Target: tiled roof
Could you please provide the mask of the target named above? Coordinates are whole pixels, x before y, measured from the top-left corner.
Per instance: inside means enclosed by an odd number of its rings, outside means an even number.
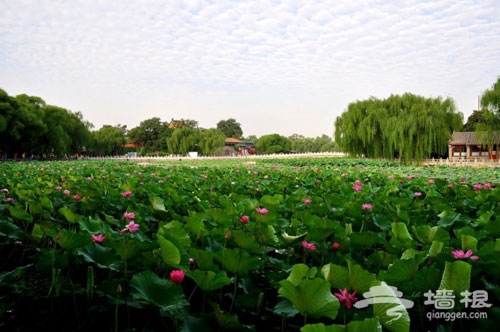
[[[136,148],[141,147],[141,145],[136,143],[127,143],[123,145],[123,147],[130,148]]]
[[[454,132],[452,136],[452,138],[449,144],[454,145],[476,145],[481,144],[477,139],[476,137],[476,133],[474,132]],[[495,131],[494,136],[494,141],[499,141],[500,139],[500,133]]]
[[[230,137],[228,138],[226,138],[225,142],[228,143],[240,143],[241,141],[241,140],[236,138]]]

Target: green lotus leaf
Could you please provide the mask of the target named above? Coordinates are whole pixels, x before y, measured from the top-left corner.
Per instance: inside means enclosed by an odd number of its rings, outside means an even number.
[[[348,261],[349,281],[352,290],[355,290],[361,293],[369,290],[371,285],[376,279],[375,275],[363,269],[360,265],[354,264],[350,261]]]
[[[226,271],[221,271],[216,273],[212,271],[194,270],[192,271],[187,271],[187,276],[195,281],[195,282],[203,291],[208,292],[218,289],[230,284],[231,280],[227,276]]]
[[[181,260],[181,254],[178,248],[170,241],[166,239],[162,236],[159,236],[157,240],[160,246],[158,250],[163,261],[166,264],[173,267],[177,267]]]
[[[65,217],[67,221],[71,223],[75,223],[82,218],[81,217],[81,216],[74,212],[68,207],[67,208],[66,206],[59,209],[59,213]]]
[[[410,318],[406,307],[413,307],[413,302],[401,298],[396,294],[396,290],[386,284],[383,281],[380,285],[376,285],[372,288],[370,290],[373,296],[371,299],[373,302],[373,310],[374,316],[378,318],[383,327],[388,330],[394,332],[410,332]]]
[[[30,222],[34,221],[33,220],[33,216],[29,213],[22,209],[18,208],[14,206],[8,206],[7,210],[8,209],[12,218],[19,220]]]
[[[105,247],[98,244],[94,244],[85,248],[77,250],[77,253],[84,258],[87,262],[96,264],[98,267],[118,271],[121,269],[123,263],[120,258],[112,248]]]
[[[341,289],[350,287],[350,282],[348,268],[333,264],[328,264],[322,267],[321,272],[323,276],[330,284],[332,288]]]
[[[174,283],[168,279],[161,278],[150,270],[138,273],[133,276],[130,285],[132,289],[131,294],[133,298],[146,301],[147,302],[163,309],[173,309],[173,307],[180,307],[186,305],[188,305],[181,287],[178,284]]]
[[[307,232],[304,233],[299,235],[295,236],[290,235],[285,232],[282,233],[282,237],[288,245],[289,244],[295,243],[302,240],[307,236]]]
[[[470,286],[471,274],[471,270],[472,266],[468,263],[463,261],[458,260],[453,262],[446,262],[439,287],[439,289],[448,290],[453,290],[455,295],[457,295],[464,291],[469,290]]]
[[[332,293],[330,283],[324,279],[316,278],[314,279],[303,279],[296,285],[288,280],[284,280],[280,281],[280,287],[278,291],[279,294],[290,301],[294,307],[303,315],[318,318],[327,317],[325,318],[335,319],[340,306],[337,298]]]
[[[62,229],[54,238],[55,242],[59,244],[62,248],[68,250],[72,250],[76,249],[83,248],[92,243],[92,237],[86,233],[77,233],[70,230]]]
[[[22,238],[25,233],[23,230],[10,221],[6,220],[0,220],[0,236],[4,236],[9,238],[18,240]],[[39,227],[38,224],[34,225]]]
[[[251,255],[247,252],[239,249],[230,249],[224,248],[224,249],[214,254],[214,258],[227,270],[232,273],[239,275],[245,275],[250,271],[261,267],[263,263],[260,257]]]
[[[163,199],[157,196],[149,196],[150,203],[154,210],[166,212],[167,211],[165,207]]]

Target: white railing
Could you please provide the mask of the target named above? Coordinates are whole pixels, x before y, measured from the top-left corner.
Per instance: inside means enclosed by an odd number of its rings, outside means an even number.
[[[311,158],[334,157],[346,157],[347,155],[341,152],[319,152],[317,153],[304,153],[282,154],[270,154],[248,155],[232,155],[210,156],[203,156],[199,155],[196,157],[190,157],[186,155],[152,156],[139,156],[135,157],[126,155],[120,156],[113,156],[91,157],[88,159],[97,160],[104,160],[108,159],[117,160],[149,161],[176,160],[199,160],[222,159],[261,159],[284,158]]]
[[[468,158],[462,157],[453,157],[451,158],[429,159],[423,162],[423,164],[428,165],[465,165],[463,166],[470,165],[477,165],[496,166],[500,164],[500,161],[497,159],[490,159],[487,157],[472,157]]]

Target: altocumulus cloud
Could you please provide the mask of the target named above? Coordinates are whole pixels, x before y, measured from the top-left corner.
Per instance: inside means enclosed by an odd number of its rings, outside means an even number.
[[[130,129],[149,117],[158,116],[165,121],[180,117],[198,120],[202,127],[213,127],[220,120],[232,117],[241,122],[245,135],[277,133],[287,135],[298,133],[306,136],[331,135],[335,118],[352,102],[372,96],[385,98],[392,94],[410,92],[430,97],[452,97],[466,117],[476,107],[478,95],[495,82],[500,66],[500,25],[497,19],[500,15],[500,4],[495,1],[349,1],[175,1],[35,1],[3,1],[0,7],[0,87],[11,94],[26,93],[40,96],[49,103],[80,112],[98,127],[104,124],[128,124]]]

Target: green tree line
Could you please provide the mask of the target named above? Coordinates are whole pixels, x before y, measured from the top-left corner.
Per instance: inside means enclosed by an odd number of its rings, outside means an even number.
[[[474,112],[463,127],[463,114],[458,112],[451,98],[427,98],[413,94],[393,95],[385,99],[372,98],[351,103],[346,110],[334,121],[334,140],[325,135],[313,139],[296,134],[287,137],[277,134],[244,137],[241,124],[232,118],[218,122],[216,128],[205,129],[199,127],[197,121],[189,119],[174,120],[167,122],[156,117],[142,121],[138,126],[129,130],[125,125],[105,125],[97,130],[93,130],[93,125],[84,119],[82,113],[70,111],[61,107],[46,104],[40,97],[25,95],[10,96],[0,88],[0,152],[3,158],[29,158],[33,156],[38,158],[61,157],[75,154],[98,155],[117,155],[139,150],[141,154],[185,154],[190,151],[195,151],[203,155],[218,155],[222,153],[226,138],[231,137],[253,142],[258,152],[264,154],[290,152],[313,152],[342,151],[354,156],[372,158],[398,158],[404,162],[447,154],[447,144],[454,131],[475,131],[489,144],[499,144],[500,118],[500,76],[494,85],[481,96],[481,109]]]

